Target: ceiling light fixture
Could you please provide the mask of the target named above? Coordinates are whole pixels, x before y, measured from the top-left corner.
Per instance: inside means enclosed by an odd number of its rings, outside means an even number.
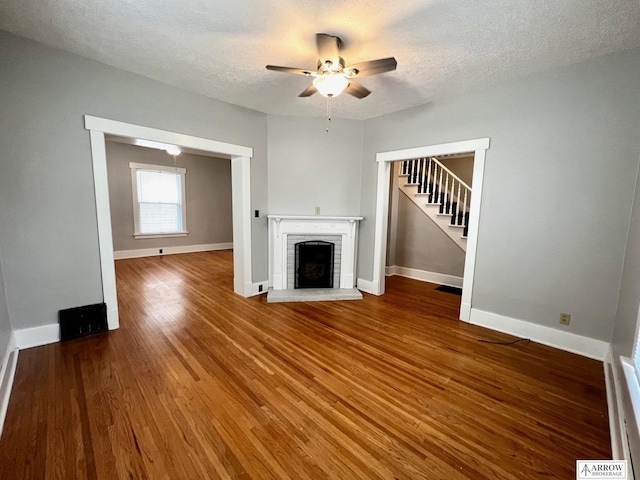
[[[337,73],[329,73],[316,77],[313,81],[313,85],[320,94],[327,98],[327,126],[325,131],[328,135],[329,132],[329,126],[331,122],[331,102],[332,98],[339,95],[348,87],[350,82],[344,75]]]
[[[181,151],[179,147],[175,146],[168,146],[165,150],[167,153],[173,157],[173,162],[175,167],[177,164],[177,156],[181,154]]]
[[[326,97],[334,97],[339,95],[349,86],[349,80],[341,74],[328,74],[326,75],[318,76],[313,80],[313,84],[320,94]]]

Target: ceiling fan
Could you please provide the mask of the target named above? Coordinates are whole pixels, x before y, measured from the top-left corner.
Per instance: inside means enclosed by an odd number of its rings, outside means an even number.
[[[338,54],[343,41],[338,37],[322,33],[317,33],[316,38],[317,48],[319,57],[316,70],[306,70],[298,68],[269,65],[265,67],[270,70],[307,76],[314,77],[313,84],[302,92],[298,97],[308,97],[317,92],[329,98],[339,95],[343,91],[357,98],[364,98],[372,92],[354,80],[360,77],[369,76],[395,70],[398,65],[394,57],[368,61],[345,67],[344,59]]]

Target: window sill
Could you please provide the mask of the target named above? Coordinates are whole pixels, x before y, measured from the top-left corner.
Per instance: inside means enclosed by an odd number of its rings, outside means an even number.
[[[183,232],[179,233],[170,233],[148,234],[134,234],[134,238],[137,239],[143,239],[164,238],[179,237],[183,237],[187,236],[189,232]]]

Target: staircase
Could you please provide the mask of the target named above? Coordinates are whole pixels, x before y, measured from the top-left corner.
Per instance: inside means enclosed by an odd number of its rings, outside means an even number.
[[[467,185],[445,166],[436,157],[430,157],[403,161],[399,173],[399,188],[463,250],[466,251],[469,217],[469,209],[471,197],[471,188]]]

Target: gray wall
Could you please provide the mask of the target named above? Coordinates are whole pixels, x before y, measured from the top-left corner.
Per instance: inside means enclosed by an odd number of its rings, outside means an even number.
[[[401,190],[398,195],[398,208],[395,257],[395,265],[436,273],[462,277],[464,272],[465,252],[449,237],[411,200]]]
[[[315,207],[320,207],[322,215],[360,215],[360,201],[363,123],[359,121],[334,119],[326,134],[327,120],[322,118],[309,118],[285,116],[268,116],[269,186],[269,213],[286,214],[315,215]]]
[[[267,124],[265,115],[184,91],[71,54],[56,50],[5,32],[0,32],[0,76],[3,80],[0,96],[1,113],[0,140],[3,150],[0,177],[0,243],[3,255],[3,269],[8,307],[14,329],[57,323],[57,310],[102,301],[95,200],[94,196],[89,134],[84,128],[83,118],[85,114],[197,136],[254,148],[254,156],[251,162],[251,209],[267,210]],[[254,281],[267,279],[267,232],[261,221],[252,217],[252,264]]]
[[[6,298],[4,279],[2,267],[2,252],[0,249],[0,362],[2,362],[3,358],[9,344],[11,335],[12,327],[9,317]],[[0,369],[4,366],[0,364]]]
[[[133,200],[130,162],[170,166],[174,166],[174,159],[164,151],[108,141],[106,145],[113,242],[114,251],[180,246],[211,244],[232,242],[231,160],[184,153],[176,157],[175,165],[186,168],[187,172],[185,179],[186,201],[187,210],[186,215],[188,235],[184,237],[175,237],[148,239],[134,239],[134,230]]]
[[[365,121],[361,211],[367,217],[360,229],[359,277],[372,280],[372,267],[377,166],[374,154],[380,152],[485,137],[491,137],[491,146],[487,152],[472,304],[475,308],[556,328],[560,311],[572,313],[572,325],[562,328],[570,332],[609,341],[612,334],[640,145],[638,130],[640,119],[640,50],[612,54],[482,91]],[[519,212],[512,209],[512,198],[518,198],[522,204]]]
[[[474,156],[469,156],[467,157],[439,158],[439,161],[443,164],[465,183],[470,187],[473,187],[473,174]]]

